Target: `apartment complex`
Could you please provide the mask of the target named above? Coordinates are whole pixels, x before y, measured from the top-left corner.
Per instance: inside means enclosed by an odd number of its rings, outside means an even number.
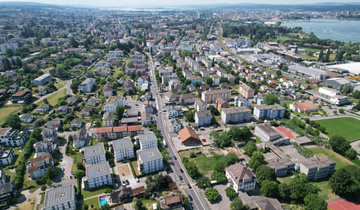
[[[103,162],[106,162],[106,159],[104,145],[105,144],[101,143],[99,144],[87,147],[82,148],[80,151],[82,153],[83,159],[84,160],[86,164],[95,164]]]
[[[227,89],[220,89],[218,90],[211,90],[203,92],[202,93],[202,98],[201,98],[204,102],[209,103],[214,103],[218,97],[220,97],[224,100],[226,101],[230,99],[231,97],[231,90]]]
[[[97,128],[95,134],[97,139],[101,139],[103,137],[108,140],[113,139],[117,139],[129,136],[135,136],[139,134],[141,134],[142,128],[142,126],[140,125],[135,125],[133,126],[129,126],[109,127],[105,127]]]
[[[137,151],[137,155],[138,171],[141,173],[145,174],[161,170],[163,167],[163,158],[157,147],[152,147],[154,148],[151,148],[143,150],[139,150]]]
[[[251,109],[250,109],[247,107],[235,107],[233,108],[222,108],[221,111],[221,118],[224,123],[236,123],[249,122],[251,118]]]
[[[116,112],[116,108],[117,106],[121,106],[125,107],[126,105],[126,97],[122,96],[110,96],[108,100],[105,102],[104,107],[104,111],[107,112],[111,112],[115,113]]]
[[[92,92],[93,87],[96,85],[96,80],[93,78],[88,78],[80,84],[79,88],[81,92],[87,93]]]
[[[36,179],[45,176],[48,168],[51,167],[53,167],[53,164],[51,156],[48,154],[44,154],[44,155],[31,159],[27,167],[27,170],[29,174],[32,179]]]
[[[10,128],[0,128],[0,144],[3,144],[9,147],[21,146],[24,145],[27,140],[28,140],[29,136],[28,132]]]
[[[336,162],[327,156],[325,156],[319,157],[315,155],[314,157],[309,158],[305,161],[304,162],[300,162],[300,170],[301,172],[306,174],[308,178],[308,180],[316,180],[325,178],[334,173],[336,164]]]
[[[103,116],[103,119],[104,127],[112,127],[114,123],[114,112],[105,112]]]
[[[134,147],[129,137],[127,137],[122,139],[111,141],[113,142],[109,142],[109,145],[115,156],[116,161],[120,161],[126,159],[134,158],[135,157],[134,152]]]
[[[36,86],[42,86],[46,85],[47,82],[52,80],[52,78],[50,74],[44,74],[40,76],[32,81],[32,84]]]
[[[112,171],[107,161],[103,162],[102,162],[95,164],[87,165],[86,168],[86,173],[85,177],[82,178],[83,185],[86,190],[97,187],[105,185],[113,185],[112,175]]]
[[[253,98],[254,98],[255,91],[250,87],[247,84],[243,83],[241,85],[240,83],[239,92],[240,94],[244,96],[244,97],[248,99]]]
[[[150,133],[138,135],[139,145],[140,143],[140,149],[143,150],[151,148],[157,148],[158,146],[158,140],[154,133],[152,132]]]
[[[255,105],[254,108],[254,116],[259,119],[261,118],[268,119],[280,119],[284,117],[285,112],[285,108],[278,104],[271,105],[267,105],[263,104],[265,105]]]

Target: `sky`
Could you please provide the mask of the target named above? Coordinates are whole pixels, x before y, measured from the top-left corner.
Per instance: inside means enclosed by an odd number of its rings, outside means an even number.
[[[209,4],[228,3],[232,4],[241,3],[271,4],[297,4],[301,1],[301,4],[309,4],[325,2],[343,2],[341,3],[349,2],[353,2],[360,3],[360,0],[301,0],[297,1],[281,0],[255,0],[257,1],[251,0],[182,0],[178,1],[166,0],[133,0],[129,1],[121,0],[54,0],[0,0],[0,2],[33,2],[53,4],[66,5],[81,5],[106,7],[113,6],[119,7],[126,6],[145,6],[150,5],[154,6],[159,5],[178,5]]]

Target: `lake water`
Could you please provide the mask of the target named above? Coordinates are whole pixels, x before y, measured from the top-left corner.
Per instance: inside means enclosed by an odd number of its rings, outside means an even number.
[[[327,19],[311,19],[310,22],[295,21],[287,22],[282,22],[281,26],[294,27],[298,26],[302,27],[303,31],[308,33],[312,32],[318,37],[324,39],[329,39],[342,41],[349,42],[349,41],[354,42],[360,42],[360,20],[349,20]]]

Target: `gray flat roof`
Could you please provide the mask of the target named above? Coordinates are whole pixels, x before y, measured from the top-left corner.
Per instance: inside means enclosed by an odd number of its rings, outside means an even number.
[[[130,123],[134,123],[138,122],[138,117],[130,117],[126,118],[122,118],[121,121],[122,124]]]
[[[143,162],[149,162],[154,160],[161,159],[163,158],[161,154],[158,149],[159,148],[148,148],[150,149],[142,150],[138,150],[137,152]]]
[[[50,189],[45,191],[45,199],[44,207],[49,207],[75,200],[75,196],[74,187],[71,183],[70,185],[67,185],[55,188]]]
[[[133,148],[133,145],[130,138],[128,137],[124,138],[118,140],[114,140],[113,143],[114,149],[115,151],[131,148]]]
[[[153,132],[145,134],[138,135],[138,136],[140,143],[145,143],[155,141],[157,141],[157,138]]]
[[[308,67],[306,67],[299,65],[289,65],[289,70],[296,71],[302,73],[306,75],[317,75],[326,74],[329,73],[325,71],[320,69]]]
[[[107,175],[112,173],[111,169],[110,168],[109,164],[106,160],[106,162],[103,162],[96,164],[87,165],[86,168],[86,178],[89,179],[90,179]]]
[[[105,154],[104,144],[102,143],[92,146],[86,147],[84,149],[84,158],[88,158],[102,155],[106,155]]]

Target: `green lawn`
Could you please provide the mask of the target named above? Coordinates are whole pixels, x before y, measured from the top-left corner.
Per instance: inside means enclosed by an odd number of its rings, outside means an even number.
[[[316,154],[322,154],[326,155],[335,161],[336,161],[336,163],[335,170],[336,170],[348,165],[355,165],[354,163],[337,153],[329,149],[322,148],[318,147],[314,148],[309,148],[309,150],[310,150]]]
[[[21,111],[22,107],[23,106],[6,106],[1,108],[0,109],[0,125],[4,123],[5,123],[7,117],[11,114],[15,114]]]
[[[87,204],[89,207],[90,210],[92,208],[90,207],[92,203],[94,205],[94,209],[100,209],[100,206],[98,197],[94,197],[96,198],[87,199],[89,200],[84,200],[84,204]]]
[[[327,181],[314,182],[310,182],[313,184],[317,186],[320,190],[318,193],[319,197],[325,200],[334,199],[334,198],[338,198],[338,196],[332,192],[332,190],[329,184],[329,181],[325,180]]]
[[[183,151],[185,152],[179,152],[179,154],[182,158],[182,156],[188,157],[190,162],[191,161],[194,162],[198,168],[200,174],[205,175],[214,170],[215,165],[220,161],[223,159],[221,157],[225,157],[222,154],[219,159],[218,157],[217,160],[214,156],[210,157],[206,157],[206,155],[205,154],[201,154],[194,158],[190,158],[189,159],[189,155],[186,154],[190,153],[187,151]]]
[[[58,98],[60,98],[66,95],[66,89],[62,89],[64,90],[61,90],[46,98],[49,104],[49,105],[53,106],[57,104],[58,102]],[[43,100],[39,102],[38,105],[40,105],[44,103]]]
[[[83,162],[82,161],[82,154],[79,152],[74,152],[74,154],[69,154],[68,156],[72,158],[73,158],[73,164],[72,171],[76,171],[77,169],[77,163]]]
[[[112,192],[113,190],[113,186],[105,185],[98,188],[95,188],[90,190],[86,190],[82,189],[82,194],[84,199],[89,197],[102,194],[106,192]]]
[[[66,82],[62,80],[58,81],[60,82],[54,84],[57,89],[59,89],[65,86],[66,84]]]
[[[338,118],[322,120],[315,121],[318,122],[321,126],[325,126],[327,135],[330,137],[334,135],[339,135],[345,137],[348,141],[352,141],[356,140],[360,138],[360,130],[358,129],[360,126],[360,121],[356,119],[348,117],[343,117],[345,118]]]

